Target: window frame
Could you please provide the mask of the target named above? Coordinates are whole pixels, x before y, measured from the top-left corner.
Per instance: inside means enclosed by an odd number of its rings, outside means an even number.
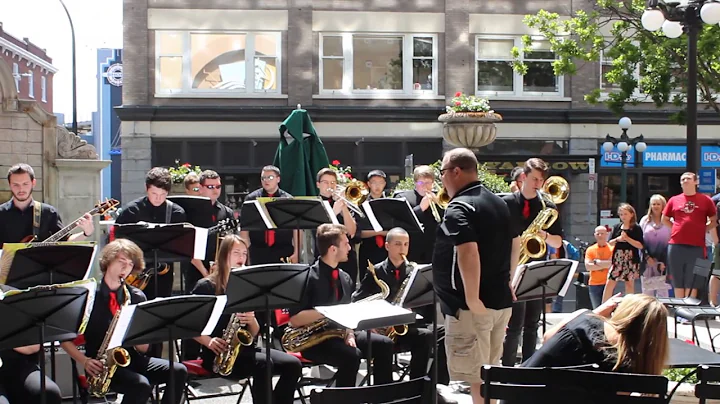
[[[429,33],[359,32],[322,32],[319,36],[318,63],[318,91],[320,96],[358,96],[368,98],[431,98],[438,97],[438,70],[439,58],[438,35]],[[402,37],[403,63],[403,88],[399,90],[370,90],[353,88],[354,77],[353,67],[354,57],[353,40],[354,36],[371,37]],[[416,59],[432,60],[432,90],[414,90],[413,85],[413,61]],[[343,61],[342,89],[323,89],[324,75],[323,59],[339,59]],[[433,39],[432,57],[414,57],[414,38],[429,38]],[[323,43],[325,37],[341,37],[343,56],[325,56]]]
[[[491,35],[479,34],[475,35],[474,64],[474,87],[476,96],[488,98],[499,97],[504,97],[513,99],[530,98],[535,98],[547,101],[554,99],[565,100],[564,75],[559,76],[555,76],[557,81],[557,92],[549,92],[524,91],[523,75],[513,70],[513,91],[478,91],[478,62],[483,61],[487,62],[498,61],[505,61],[512,62],[512,56],[508,54],[507,59],[495,58],[480,58],[479,52],[481,40],[513,40],[513,46],[520,49],[520,61],[525,61],[525,56],[523,50],[522,37],[514,35]],[[547,42],[544,37],[538,36],[532,36],[532,40],[536,42],[543,41]],[[546,62],[545,60],[531,59],[530,61],[537,62]],[[547,63],[553,63],[548,60]],[[556,60],[558,55],[555,55]]]
[[[14,62],[12,67],[13,69],[13,77],[15,82],[16,92],[19,93],[20,91],[19,87],[20,87],[21,76],[19,72],[19,64]]]
[[[41,101],[46,103],[47,101],[47,79],[45,75],[41,76]]]
[[[282,48],[282,32],[278,31],[191,30],[155,30],[155,97],[170,98],[287,98],[287,95],[282,94],[282,65],[283,61]],[[192,34],[229,35],[245,35],[245,63],[246,70],[245,89],[222,90],[218,89],[192,89],[191,64],[192,60],[191,43]],[[277,61],[276,66],[276,81],[275,90],[255,90],[254,86],[255,52],[255,35],[271,35],[276,37],[276,44],[275,57]],[[178,90],[160,89],[161,73],[159,60],[163,57],[180,57],[182,62],[182,89]],[[177,34],[182,36],[182,53],[173,53],[161,54],[159,45],[162,34]],[[253,63],[246,63],[251,59]]]
[[[600,51],[599,62],[599,79],[598,88],[600,89],[601,99],[606,99],[613,90],[607,91],[603,86],[603,66],[612,64],[613,59],[604,57],[605,51],[604,49]],[[639,85],[639,81],[641,77],[640,72],[640,65],[638,64],[635,69],[634,76],[637,81],[638,81],[638,85],[633,93],[633,97],[644,97],[647,95],[642,92]],[[639,43],[634,42],[636,46]]]
[[[35,97],[34,84],[34,73],[32,70],[28,70],[28,95],[29,97],[34,99]]]

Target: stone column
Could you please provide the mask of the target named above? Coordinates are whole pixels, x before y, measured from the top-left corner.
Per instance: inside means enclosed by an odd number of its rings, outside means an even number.
[[[312,25],[312,0],[290,0],[288,6],[287,55],[287,70],[284,74],[287,80],[288,105],[294,107],[298,104],[308,106],[312,104],[313,85],[316,78],[306,73],[313,71],[313,64],[317,59],[317,51],[314,47]]]
[[[145,186],[144,182],[146,173],[151,169],[151,153],[152,143],[150,131],[150,122],[122,122],[121,126],[122,168],[121,188],[122,202],[124,204],[145,194]]]
[[[565,226],[566,234],[582,238],[586,241],[592,241],[593,228],[597,225],[596,221],[598,205],[597,196],[597,182],[595,190],[589,190],[589,174],[586,172],[572,175],[568,180],[570,184],[570,196],[566,202],[569,206],[565,216]],[[596,139],[584,138],[572,138],[569,143],[570,154],[595,155],[598,151]],[[596,171],[600,164],[596,157]],[[575,240],[569,239],[570,243]],[[588,204],[588,197],[590,201]]]

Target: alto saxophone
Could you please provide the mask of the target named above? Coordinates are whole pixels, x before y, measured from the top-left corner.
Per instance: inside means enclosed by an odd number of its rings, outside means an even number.
[[[126,349],[119,347],[108,349],[109,342],[119,319],[122,307],[114,316],[96,356],[96,359],[102,363],[103,369],[101,373],[96,376],[90,376],[88,379],[88,391],[92,396],[101,398],[106,396],[109,390],[112,378],[118,367],[127,367],[130,363],[130,358],[129,353]],[[124,280],[121,280],[126,299],[123,307],[128,306],[130,299],[130,295],[128,290],[125,286]]]
[[[346,334],[346,329],[338,328],[327,318],[323,318],[301,327],[288,327],[285,331],[281,339],[281,343],[284,349],[289,352],[299,352],[332,338],[345,338]],[[361,302],[375,300],[386,299],[390,290],[388,285],[376,277],[375,268],[368,259],[368,270],[373,276],[375,281],[381,289],[381,293],[369,296],[357,302]]]
[[[402,253],[402,257],[405,263],[407,275],[393,298],[391,302],[393,305],[400,306],[404,303],[403,297],[405,290],[408,286],[409,282],[412,277],[412,271],[415,271],[416,264],[408,262],[406,255]],[[399,325],[397,326],[393,326],[387,327],[378,331],[379,333],[384,335],[391,339],[395,343],[398,336],[406,335],[408,331],[408,325]]]
[[[227,343],[228,347],[226,351],[215,357],[213,367],[213,371],[223,376],[227,376],[231,374],[233,369],[234,364],[243,346],[251,346],[255,337],[246,329],[242,326],[239,316],[233,312],[227,326],[223,331],[222,339]]]

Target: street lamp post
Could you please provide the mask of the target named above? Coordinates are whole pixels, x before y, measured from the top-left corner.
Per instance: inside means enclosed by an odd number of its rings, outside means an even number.
[[[720,23],[720,2],[713,0],[646,0],[647,8],[643,14],[641,20],[642,26],[647,30],[652,32],[660,30],[669,38],[679,38],[685,31],[688,35],[688,51],[687,115],[686,134],[687,140],[687,171],[697,173],[700,166],[700,151],[697,138],[697,45],[699,32],[702,28],[702,23],[713,24]]]
[[[611,152],[616,145],[621,154],[621,189],[620,202],[627,202],[627,153],[634,146],[637,151],[641,153],[645,151],[647,147],[642,134],[635,138],[630,138],[627,133],[632,125],[631,119],[627,117],[622,117],[618,123],[622,131],[621,137],[617,138],[613,137],[608,134],[605,141],[602,146],[605,152]]]
[[[76,72],[76,45],[74,27],[72,19],[70,14],[63,0],[59,0],[67,15],[70,25],[71,32],[72,38],[72,50],[71,48],[72,58],[72,130],[75,135],[78,135],[77,110],[77,95]]]

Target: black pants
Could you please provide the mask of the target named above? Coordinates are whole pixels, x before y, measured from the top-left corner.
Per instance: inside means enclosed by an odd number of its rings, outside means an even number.
[[[356,339],[357,348],[349,347],[342,338],[332,338],[303,351],[303,357],[316,363],[329,365],[337,368],[335,387],[355,387],[357,374],[361,360],[365,357],[368,345],[367,337],[365,332],[356,332]],[[370,339],[372,344],[374,384],[386,384],[392,382],[392,367],[393,343],[389,338],[376,334],[372,334]]]
[[[14,361],[12,370],[6,369],[0,373],[0,404],[6,404],[10,403],[17,404],[37,404],[41,403],[42,393],[39,366],[30,362],[17,365]],[[44,376],[46,385],[45,394],[47,404],[60,404],[62,400],[62,395],[58,386],[48,376]]]
[[[299,359],[289,354],[271,348],[269,364],[273,375],[280,376],[273,390],[272,404],[292,404],[294,400],[294,393],[302,373],[302,365]],[[266,355],[265,350],[249,355],[242,355],[238,357],[229,378],[237,380],[252,377],[252,390],[253,404],[267,404]]]
[[[127,368],[118,368],[112,379],[110,388],[114,391],[123,394],[123,399],[122,404],[145,404],[151,398],[153,386],[159,384],[169,382],[170,368],[168,360],[153,358],[148,358],[147,366],[133,362]],[[187,369],[180,363],[175,362],[173,365],[174,378],[173,382],[174,402],[170,403],[167,392],[163,395],[162,404],[178,404],[182,403],[185,384],[187,380]]]
[[[433,342],[433,333],[429,330],[425,328],[409,327],[407,334],[397,337],[396,347],[398,351],[403,352],[410,351],[411,354],[410,369],[409,375],[412,380],[427,375],[428,363]]]
[[[517,357],[517,350],[521,335],[522,333],[522,361],[524,362],[533,355],[536,349],[540,316],[542,312],[543,303],[541,299],[522,302],[514,302],[512,308],[512,313],[509,323],[503,347],[502,366],[515,366]]]

